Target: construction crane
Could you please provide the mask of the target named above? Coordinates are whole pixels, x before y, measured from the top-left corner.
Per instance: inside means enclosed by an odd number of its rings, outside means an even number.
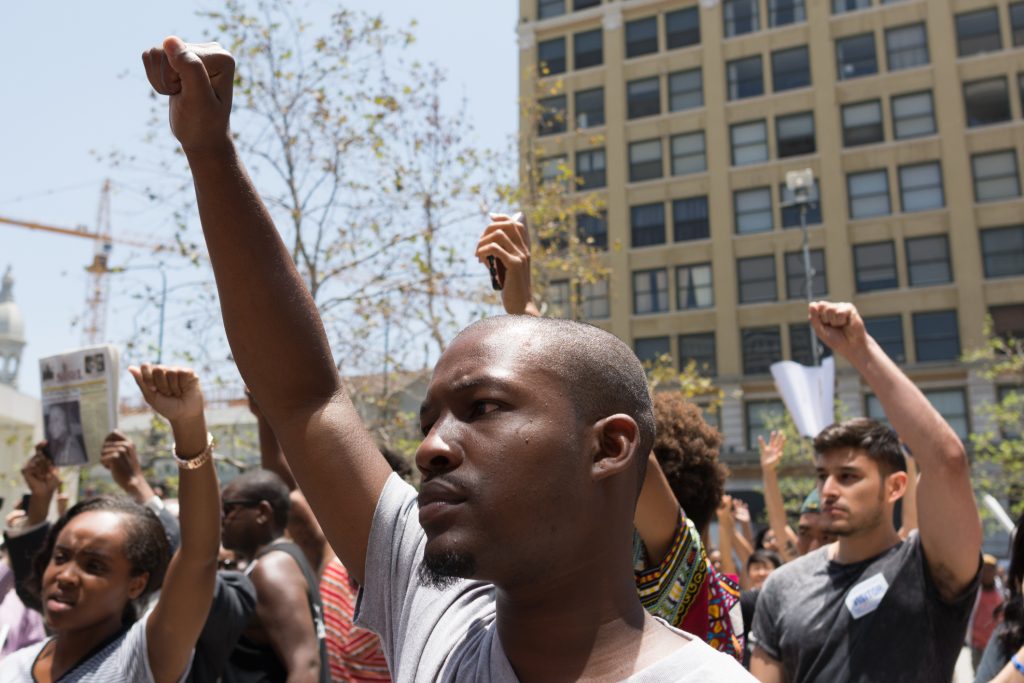
[[[89,286],[86,293],[86,316],[83,328],[83,340],[86,345],[94,345],[104,342],[109,284],[106,276],[111,272],[108,266],[111,252],[114,243],[157,251],[166,250],[167,245],[156,245],[112,236],[110,213],[110,200],[111,184],[107,179],[101,189],[95,232],[82,227],[76,228],[58,227],[32,221],[21,220],[0,216],[0,223],[45,232],[93,240],[95,245],[92,263],[86,269],[90,278]]]

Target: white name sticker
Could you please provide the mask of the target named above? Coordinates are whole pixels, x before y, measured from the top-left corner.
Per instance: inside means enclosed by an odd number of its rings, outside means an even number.
[[[845,600],[845,605],[855,620],[873,612],[879,605],[887,592],[889,585],[883,575],[878,573],[852,587]]]

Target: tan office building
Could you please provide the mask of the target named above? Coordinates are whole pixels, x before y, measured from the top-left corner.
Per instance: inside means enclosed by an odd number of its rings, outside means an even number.
[[[607,294],[591,286],[583,308],[590,318],[633,345],[643,359],[667,352],[680,363],[692,357],[710,366],[727,397],[717,418],[726,438],[726,457],[736,465],[749,460],[767,413],[782,410],[767,369],[777,359],[809,360],[800,211],[785,190],[786,171],[812,168],[821,200],[807,211],[816,297],[856,302],[871,331],[963,435],[983,425],[977,406],[996,397],[1000,388],[980,379],[958,360],[963,351],[981,345],[984,317],[991,312],[999,329],[1024,333],[1024,207],[1020,178],[1024,132],[1024,3],[1001,0],[639,0],[520,0],[521,93],[533,92],[538,64],[549,72],[540,85],[563,83],[562,93],[545,99],[538,141],[550,159],[564,158],[585,182],[581,189],[605,194],[608,220],[587,222],[586,230],[598,243],[622,246],[607,250],[611,276]],[[856,375],[840,365],[837,390],[850,415],[878,415],[878,405]]]

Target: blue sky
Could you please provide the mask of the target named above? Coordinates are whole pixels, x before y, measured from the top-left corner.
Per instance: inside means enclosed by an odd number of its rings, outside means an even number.
[[[0,151],[0,215],[68,227],[95,225],[100,189],[110,170],[95,155],[115,148],[129,153],[143,150],[151,101],[140,61],[140,52],[173,32],[187,39],[202,35],[205,24],[194,12],[213,3],[145,3],[114,0],[86,3],[38,1],[6,4],[0,28]],[[453,104],[464,96],[481,147],[503,147],[517,127],[517,48],[515,38],[517,3],[452,0],[427,5],[409,0],[351,0],[345,6],[380,13],[392,26],[418,20],[416,54],[422,60],[436,62],[448,70]],[[38,359],[80,345],[83,334],[73,324],[85,311],[87,277],[83,268],[92,260],[92,242],[0,225],[0,270],[12,264],[16,279],[15,296],[25,315],[28,341],[19,381],[21,390],[38,396]],[[112,232],[159,241],[168,237],[167,216],[155,215],[134,188],[144,185],[122,171],[117,174],[125,181],[112,197]],[[114,342],[128,337],[139,320],[153,313],[131,295],[147,287],[159,287],[159,274],[145,269],[117,276],[112,280],[107,336]],[[150,255],[115,245],[111,265],[143,266],[154,262]],[[170,272],[171,299],[187,295],[190,272]],[[326,16],[327,2],[296,3],[311,20]],[[169,320],[168,334],[180,333]]]

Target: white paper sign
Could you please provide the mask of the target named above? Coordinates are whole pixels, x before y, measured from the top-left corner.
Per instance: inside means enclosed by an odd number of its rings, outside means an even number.
[[[855,585],[846,596],[845,605],[855,620],[861,618],[877,609],[888,589],[889,585],[883,575],[879,573]]]
[[[800,434],[812,438],[834,421],[835,366],[833,357],[826,357],[820,367],[810,367],[801,365],[792,361],[783,361],[772,364],[770,368],[776,387],[793,419]]]

